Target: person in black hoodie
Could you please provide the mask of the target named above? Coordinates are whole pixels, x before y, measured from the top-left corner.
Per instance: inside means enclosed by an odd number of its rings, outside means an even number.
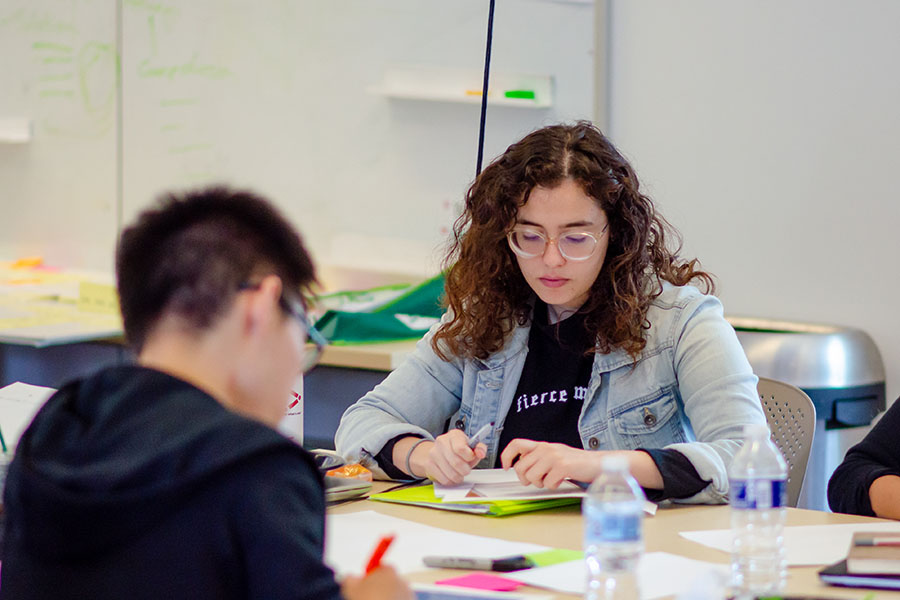
[[[122,233],[116,256],[117,283],[126,337],[137,353],[137,364],[109,368],[64,386],[46,402],[22,437],[6,477],[1,598],[263,599],[298,598],[410,598],[410,590],[389,566],[364,577],[348,577],[339,585],[323,561],[324,499],[321,477],[310,454],[272,428],[283,418],[293,379],[316,358],[305,353],[305,340],[311,329],[306,319],[303,297],[315,279],[313,265],[297,233],[268,202],[250,193],[214,188],[178,195],[169,194]]]

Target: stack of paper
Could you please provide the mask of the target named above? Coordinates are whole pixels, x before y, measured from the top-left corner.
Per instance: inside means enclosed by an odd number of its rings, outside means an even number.
[[[451,511],[492,516],[503,516],[580,503],[580,497],[551,497],[546,499],[494,500],[471,498],[464,501],[445,501],[435,495],[434,485],[428,485],[410,487],[370,496],[369,500],[397,503]]]
[[[564,481],[557,490],[539,488],[533,485],[523,485],[514,470],[492,469],[478,469],[470,472],[460,484],[451,486],[438,484],[434,485],[434,494],[444,502],[481,502],[489,500],[546,500],[552,498],[582,498],[585,493],[581,487],[569,481]]]
[[[369,496],[371,500],[399,503],[452,511],[495,516],[503,516],[580,503],[586,491],[575,483],[566,481],[556,490],[522,485],[514,470],[491,469],[477,469],[469,473],[461,484],[452,486],[437,484],[412,487]],[[645,502],[644,512],[651,515],[656,513],[656,505],[651,502]]]
[[[35,414],[43,404],[56,391],[51,388],[38,386],[17,382],[0,389],[0,443],[4,452],[13,450],[17,444],[21,435],[31,422]]]
[[[11,262],[0,261],[0,342],[31,345],[39,347],[57,344],[122,336],[122,325],[111,274],[56,269],[43,266],[39,257]]]

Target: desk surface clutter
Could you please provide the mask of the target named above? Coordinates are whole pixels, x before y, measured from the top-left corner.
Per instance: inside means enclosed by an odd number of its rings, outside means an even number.
[[[331,507],[328,512],[326,559],[338,573],[359,573],[366,557],[382,534],[393,533],[398,537],[384,559],[415,582],[430,583],[467,573],[459,570],[429,569],[420,560],[425,553],[477,557],[497,557],[545,551],[549,549],[581,551],[583,526],[578,504],[498,518],[362,500]],[[656,514],[645,518],[645,554],[640,573],[643,598],[670,597],[689,592],[690,586],[708,577],[727,577],[729,558],[728,552],[718,549],[730,526],[729,506],[673,506],[660,508]],[[864,599],[872,590],[830,587],[820,582],[817,573],[822,567],[845,557],[854,531],[900,530],[900,523],[871,518],[789,508],[785,535],[790,564],[785,596]],[[578,598],[584,579],[582,561],[574,560],[538,569],[501,574],[505,577],[540,585],[521,587],[516,592],[562,598]],[[877,591],[877,598],[900,598],[900,592]],[[386,490],[387,484],[376,481],[375,492]]]
[[[0,262],[0,342],[35,346],[39,347],[76,342],[118,337],[122,335],[122,328],[113,281],[110,275],[96,272],[75,271],[46,267],[38,257],[14,261]]]

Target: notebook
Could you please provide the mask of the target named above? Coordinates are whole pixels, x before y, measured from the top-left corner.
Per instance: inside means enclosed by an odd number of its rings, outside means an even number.
[[[846,560],[842,560],[819,571],[818,575],[823,582],[834,586],[900,590],[900,575],[890,574],[855,574],[847,572],[846,564]]]

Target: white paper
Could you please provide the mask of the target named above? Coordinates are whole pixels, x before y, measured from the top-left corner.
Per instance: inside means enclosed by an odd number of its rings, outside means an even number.
[[[727,578],[729,574],[729,565],[718,564],[695,560],[664,552],[654,552],[643,555],[638,570],[638,579],[642,600],[648,600],[668,596],[678,595],[691,589],[697,580],[713,576]],[[579,560],[560,564],[510,573],[504,576],[530,585],[583,596],[587,589],[587,573],[585,561]]]
[[[565,480],[556,491],[529,485],[522,485],[513,469],[506,470],[500,469],[477,469],[472,471],[466,476],[461,484],[450,486],[435,483],[435,495],[445,502],[464,501],[470,501],[475,500],[470,495],[478,496],[478,500],[492,501],[497,500],[517,500],[574,497],[584,497],[584,491],[579,486]]]
[[[13,450],[23,432],[31,422],[35,414],[43,404],[56,390],[51,388],[31,385],[19,382],[0,388],[0,430],[9,451]]]
[[[416,600],[434,598],[441,600],[475,600],[486,599],[509,600],[551,600],[550,596],[519,593],[515,592],[498,592],[486,590],[435,584],[411,583],[411,587],[415,594]]]
[[[855,523],[811,526],[793,526],[785,527],[784,536],[787,562],[788,566],[828,565],[846,558],[853,533],[859,531],[900,531],[900,523]],[[731,549],[732,535],[730,530],[721,529],[717,530],[689,531],[679,533],[682,537],[719,550],[730,553]]]
[[[550,549],[541,545],[503,540],[454,532],[380,514],[371,510],[346,514],[329,514],[326,518],[325,562],[340,575],[361,573],[380,538],[388,534],[395,534],[395,539],[382,560],[403,574],[427,569],[421,559],[427,554],[481,558],[499,558]]]

